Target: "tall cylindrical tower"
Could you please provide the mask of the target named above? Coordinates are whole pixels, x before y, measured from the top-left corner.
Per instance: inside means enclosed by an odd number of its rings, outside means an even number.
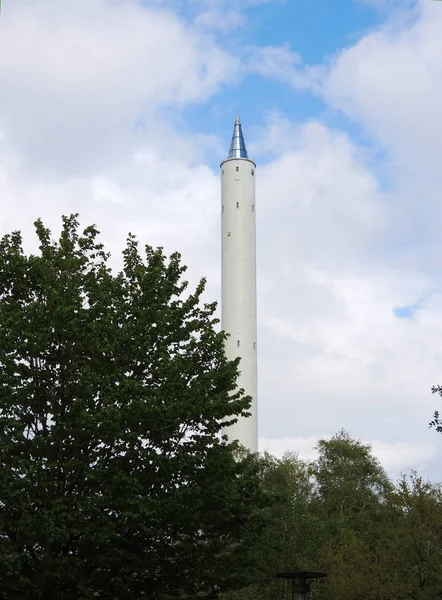
[[[252,397],[251,416],[239,418],[237,423],[223,431],[231,441],[236,440],[253,452],[258,451],[257,418],[257,320],[256,297],[256,243],[255,220],[255,163],[248,158],[239,117],[237,116],[228,158],[221,163],[222,233],[222,282],[221,323],[222,329],[230,335],[226,342],[226,355],[230,360],[240,356],[238,387],[244,389],[246,394]]]

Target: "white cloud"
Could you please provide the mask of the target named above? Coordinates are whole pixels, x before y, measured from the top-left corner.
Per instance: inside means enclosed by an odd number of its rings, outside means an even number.
[[[281,46],[261,46],[245,48],[245,69],[251,73],[255,73],[269,79],[274,79],[286,82],[290,82],[295,77],[296,69],[301,62],[300,56],[291,50],[289,44],[285,44]]]
[[[442,68],[440,58],[442,54],[442,40],[440,33],[442,22],[442,7],[438,2],[421,1],[418,9],[402,10],[378,29],[368,34],[353,46],[338,53],[331,63],[328,71],[322,73],[322,92],[327,101],[359,122],[387,148],[400,167],[413,167],[423,168],[426,176],[430,166],[435,167],[437,160],[435,154],[440,146],[442,127],[440,116],[440,99],[442,92]]]
[[[204,28],[207,28],[225,32],[229,32],[243,25],[246,21],[244,14],[238,10],[232,9],[226,9],[222,7],[211,8],[200,13],[195,20],[195,24]]]
[[[258,215],[260,336],[259,340],[261,409],[260,416],[261,431],[266,438],[302,436],[325,426],[335,430],[343,426],[358,437],[377,436],[394,444],[409,443],[413,434],[433,439],[426,427],[436,401],[429,392],[431,384],[438,380],[442,355],[441,285],[436,274],[422,273],[412,264],[402,264],[391,249],[398,241],[396,227],[399,208],[394,194],[382,193],[365,157],[345,134],[331,131],[316,122],[295,126],[275,116],[255,147],[278,144],[284,154],[258,171]],[[421,306],[412,319],[398,319],[393,311],[396,307],[415,305]]]
[[[317,457],[317,453],[315,449],[319,438],[311,436],[312,437],[300,437],[298,438],[284,437],[272,439],[262,438],[259,441],[259,448],[260,452],[266,451],[275,456],[281,458],[288,452],[292,452],[298,454],[301,459],[310,461],[315,459]]]
[[[121,251],[126,234],[130,231],[138,235],[143,242],[153,245],[163,245],[169,253],[179,248],[186,254],[191,248],[194,252],[202,243],[211,246],[211,238],[207,228],[217,217],[216,193],[218,181],[211,171],[204,165],[194,167],[179,160],[167,160],[157,156],[152,148],[152,153],[140,152],[127,158],[115,169],[57,180],[41,177],[38,181],[33,177],[22,177],[26,172],[18,156],[10,152],[1,154],[0,181],[0,230],[4,232],[17,228],[17,224],[30,234],[33,221],[40,216],[56,231],[60,228],[60,215],[79,211],[83,224],[96,223],[102,231],[106,243],[115,251]]]
[[[321,91],[325,100],[362,125],[370,137],[386,151],[386,162],[375,165],[376,172],[390,178],[389,193],[382,192],[369,160],[344,136],[336,135],[314,123],[308,128],[296,128],[275,117],[268,129],[264,144],[283,146],[284,157],[265,168],[266,181],[261,184],[262,195],[270,200],[264,223],[267,233],[279,222],[279,235],[272,237],[273,251],[263,250],[264,259],[277,265],[279,286],[267,275],[265,290],[272,310],[263,316],[261,342],[264,363],[273,366],[260,375],[263,388],[277,390],[279,380],[285,380],[285,394],[273,393],[271,409],[263,415],[267,436],[281,430],[279,415],[284,414],[283,434],[308,432],[324,423],[337,430],[341,425],[360,437],[381,436],[377,446],[380,457],[394,468],[430,461],[439,446],[437,435],[427,430],[428,419],[440,400],[429,393],[431,384],[439,381],[442,357],[441,252],[440,231],[442,216],[439,192],[442,184],[439,158],[442,135],[439,116],[442,81],[441,5],[421,2],[419,12],[399,13],[378,30],[370,33],[353,46],[338,53],[328,65],[316,65],[304,73],[303,85]],[[392,311],[396,306],[419,306],[411,319],[398,319]],[[280,196],[273,191],[278,187],[284,192]],[[289,210],[289,197],[295,209]]]
[[[294,254],[308,260],[309,264],[325,260],[328,266],[335,264],[344,265],[353,260],[360,263],[361,257],[373,252],[381,234],[389,227],[388,200],[379,192],[377,181],[363,163],[363,157],[345,134],[333,131],[314,121],[301,126],[295,126],[278,117],[271,120],[267,131],[263,132],[262,142],[256,145],[257,150],[263,146],[274,148],[279,158],[261,169],[258,197],[259,206],[265,225],[279,231],[279,235],[271,238],[267,243],[278,245],[264,256],[272,261],[286,259]],[[281,197],[275,201],[275,189]]]
[[[275,148],[271,162],[257,167],[257,196],[259,283],[260,430],[265,444],[276,452],[297,446],[308,453],[308,444],[326,432],[345,428],[356,437],[381,440],[375,446],[392,468],[399,468],[399,454],[411,465],[430,459],[438,436],[427,431],[427,423],[439,401],[428,392],[438,380],[442,358],[442,298],[437,267],[437,235],[432,235],[427,250],[414,244],[403,246],[409,232],[424,231],[425,218],[438,230],[440,176],[437,167],[442,132],[436,120],[437,100],[432,97],[416,111],[426,94],[413,88],[433,79],[436,92],[440,83],[437,56],[439,30],[424,10],[421,21],[401,32],[387,30],[373,34],[338,57],[330,68],[316,67],[315,80],[329,101],[360,121],[387,147],[404,177],[404,185],[385,193],[372,169],[371,157],[342,132],[334,131],[315,121],[297,125],[281,115],[272,115],[248,146],[253,157]],[[210,23],[188,26],[161,2],[144,9],[134,1],[103,0],[63,3],[53,0],[15,0],[3,17],[0,44],[0,212],[0,233],[22,228],[28,244],[32,221],[39,216],[56,231],[60,225],[60,215],[78,211],[84,224],[96,222],[110,251],[120,251],[128,230],[137,234],[143,243],[165,246],[166,251],[182,250],[192,282],[202,275],[209,276],[209,297],[219,297],[219,178],[204,162],[207,148],[219,150],[218,138],[179,132],[173,107],[200,102],[247,69],[284,76],[298,61],[289,48],[255,48],[243,65],[203,31]],[[411,319],[397,319],[392,309],[416,304],[420,307]],[[404,57],[412,63],[409,70],[400,66]],[[141,120],[140,130],[134,132],[135,121]],[[397,108],[395,98],[404,96]]]
[[[392,443],[372,441],[373,453],[379,460],[386,470],[396,473],[400,471],[409,471],[412,469],[419,469],[437,456],[437,445],[431,445],[427,443],[404,443],[402,442]]]
[[[212,39],[184,24],[173,12],[140,6],[135,0],[102,0],[61,3],[55,0],[16,0],[3,16],[0,43],[0,127],[8,130],[12,145],[41,166],[67,170],[94,165],[105,157],[112,162],[132,147],[137,122],[144,121],[143,135],[150,138],[161,136],[153,112],[168,106],[177,107],[205,99],[234,77],[238,67],[236,59],[219,48]]]

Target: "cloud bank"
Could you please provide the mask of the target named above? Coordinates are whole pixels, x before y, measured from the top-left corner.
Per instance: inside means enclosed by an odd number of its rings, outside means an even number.
[[[272,155],[258,163],[257,182],[259,293],[259,389],[261,446],[279,454],[288,448],[309,454],[317,439],[343,427],[362,440],[372,441],[375,452],[393,472],[421,465],[428,473],[437,473],[440,440],[426,428],[438,400],[430,394],[430,386],[440,381],[442,359],[441,224],[439,149],[442,139],[439,100],[442,94],[442,13],[436,3],[422,3],[388,17],[383,24],[316,65],[304,68],[294,43],[246,45],[239,52],[218,22],[217,11],[227,11],[232,28],[247,22],[247,11],[238,12],[233,2],[190,2],[176,3],[103,0],[63,3],[53,0],[17,0],[4,8],[0,43],[0,233],[21,229],[32,248],[32,222],[39,216],[57,233],[61,215],[79,211],[82,224],[96,223],[108,248],[117,255],[129,230],[146,243],[182,251],[192,283],[207,275],[209,298],[220,298],[219,181],[216,164],[227,152],[230,130],[223,139],[187,122],[188,110],[214,111],[226,90],[233,94],[253,78],[260,78],[263,95],[268,81],[283,81],[295,101],[300,88],[324,102],[324,116],[298,121],[296,115],[270,110],[265,94],[260,122],[250,123],[242,116],[251,156]],[[342,119],[331,125],[327,115],[331,111]]]

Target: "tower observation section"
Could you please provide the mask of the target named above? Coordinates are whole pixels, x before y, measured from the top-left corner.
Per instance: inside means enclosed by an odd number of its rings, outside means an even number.
[[[222,268],[221,327],[229,336],[226,342],[225,352],[228,359],[240,358],[238,384],[252,400],[249,417],[239,417],[238,422],[222,431],[231,441],[236,440],[253,452],[258,451],[257,403],[257,329],[256,274],[255,175],[256,164],[248,158],[239,117],[236,117],[230,150],[227,159],[221,163],[221,190]]]

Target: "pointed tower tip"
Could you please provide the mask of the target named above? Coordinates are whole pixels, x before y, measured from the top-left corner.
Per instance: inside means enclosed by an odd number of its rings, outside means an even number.
[[[239,114],[236,115],[230,148],[228,156],[229,159],[234,158],[243,158],[247,159],[248,156],[242,130]]]

